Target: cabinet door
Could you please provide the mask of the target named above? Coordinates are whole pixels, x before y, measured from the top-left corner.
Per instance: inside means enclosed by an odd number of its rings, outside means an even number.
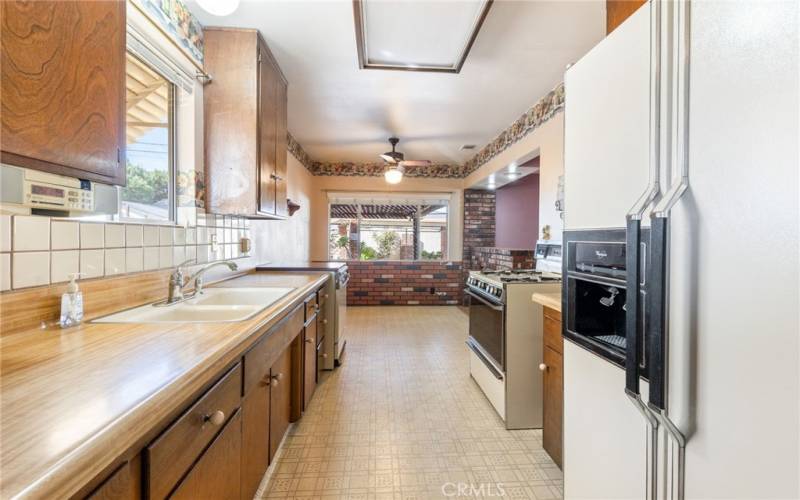
[[[269,373],[253,386],[243,400],[242,407],[242,498],[252,499],[269,464],[270,398],[270,388]]]
[[[558,466],[562,466],[563,393],[563,364],[562,355],[546,345],[543,356],[546,367],[544,374],[543,437],[543,447]]]
[[[316,330],[317,322],[312,320],[305,330],[304,349],[304,370],[303,368],[304,386],[303,390],[304,398],[304,409],[308,408],[308,406],[315,390],[317,379],[317,355]]]
[[[141,464],[140,455],[136,455],[131,461],[126,462],[118,468],[99,486],[90,495],[86,496],[87,500],[134,500],[142,498],[141,485]]]
[[[268,50],[261,39],[259,45],[259,132],[259,170],[258,174],[259,192],[259,211],[266,214],[276,214],[276,193],[275,189],[276,165],[276,141],[277,89],[280,80],[274,69]]]
[[[210,446],[170,497],[177,500],[185,499],[190,500],[205,498],[239,500],[240,496],[240,465],[242,432],[241,425],[241,411],[237,411],[215,439]]]
[[[15,165],[114,184],[125,185],[124,154],[126,2],[115,1],[86,2],[70,1],[0,1],[1,88],[2,100],[2,162]]]
[[[269,458],[271,462],[289,425],[291,417],[291,348],[287,348],[272,366],[270,371],[271,375],[270,390],[270,424],[269,447]]]
[[[287,193],[287,94],[287,83],[278,77],[276,93],[276,137],[275,160],[275,191],[276,215],[281,216],[288,216]]]

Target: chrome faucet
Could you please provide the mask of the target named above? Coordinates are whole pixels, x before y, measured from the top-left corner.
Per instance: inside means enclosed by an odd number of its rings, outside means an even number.
[[[168,295],[166,301],[161,303],[161,305],[168,305],[173,304],[203,293],[203,276],[205,272],[215,267],[225,265],[232,271],[238,270],[238,265],[232,261],[221,261],[208,264],[204,266],[188,278],[184,277],[184,265],[195,262],[193,258],[178,265],[171,275],[169,281]],[[183,288],[193,281],[195,282],[195,290],[193,294],[187,297],[184,293]]]

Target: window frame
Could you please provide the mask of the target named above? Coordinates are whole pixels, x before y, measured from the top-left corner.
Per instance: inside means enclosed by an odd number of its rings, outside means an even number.
[[[362,205],[377,204],[368,197],[362,197],[355,196],[355,200],[351,204],[356,205],[356,222],[358,230],[356,234],[356,247],[358,251],[356,258],[350,259],[335,259],[331,257],[330,238],[330,230],[332,222],[331,213],[331,206],[345,204],[343,201],[339,201],[328,198],[327,209],[326,242],[328,240],[327,259],[336,262],[443,262],[449,261],[451,239],[449,234],[451,227],[451,205],[450,200],[444,200],[437,198],[435,203],[432,198],[429,203],[423,203],[427,199],[423,198],[416,199],[414,203],[398,201],[383,201],[381,204],[416,205],[415,217],[416,221],[414,259],[376,259],[364,260],[360,258],[362,210]],[[439,204],[447,208],[446,225],[447,243],[440,259],[422,259],[421,237],[422,219],[420,215],[422,205]]]
[[[168,87],[168,113],[167,117],[168,133],[168,217],[164,219],[145,219],[133,217],[126,217],[122,215],[123,200],[122,195],[122,187],[118,187],[117,208],[117,213],[114,219],[121,222],[149,224],[177,224],[177,146],[178,134],[177,111],[177,85],[169,76],[164,74],[159,68],[160,64],[155,64],[148,59],[153,56],[133,49],[129,45],[126,49],[126,55],[134,58],[165,80]],[[127,143],[126,145],[125,169],[127,169]]]

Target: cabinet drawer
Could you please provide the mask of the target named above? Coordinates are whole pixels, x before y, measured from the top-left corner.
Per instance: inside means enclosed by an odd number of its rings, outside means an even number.
[[[544,345],[551,348],[559,353],[563,353],[562,325],[561,321],[553,319],[551,316],[546,315],[543,317]]]
[[[318,323],[317,330],[317,344],[320,344],[323,340],[326,334],[327,334],[329,321],[326,314],[321,310],[318,315],[317,322]]]
[[[316,318],[312,318],[312,320],[305,325],[305,338],[307,342],[312,343],[312,347],[316,347],[319,343],[318,332],[318,323]]]
[[[245,394],[261,380],[267,376],[270,368],[275,361],[296,336],[303,330],[303,305],[299,305],[276,325],[271,328],[244,356],[244,390]]]
[[[240,500],[241,435],[241,411],[237,411],[223,429],[171,496],[172,500],[193,500],[203,498],[219,500]]]
[[[159,499],[167,496],[179,480],[191,466],[239,406],[242,377],[241,364],[238,364],[225,375],[151,444],[147,448],[147,474],[148,498]]]
[[[323,286],[325,287],[320,288],[317,294],[318,299],[317,300],[319,305],[321,309],[323,309],[325,304],[329,298],[329,292],[327,292],[327,287]]]
[[[304,301],[305,305],[305,322],[307,322],[316,314],[318,306],[317,301],[317,296],[316,292],[307,297]]]

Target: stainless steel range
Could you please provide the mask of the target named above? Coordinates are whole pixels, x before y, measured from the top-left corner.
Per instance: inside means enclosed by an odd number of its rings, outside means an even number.
[[[469,299],[469,336],[467,342],[470,352],[470,374],[483,391],[509,429],[541,428],[542,423],[543,379],[538,367],[543,361],[542,307],[531,300],[532,293],[549,292],[561,293],[561,274],[539,270],[515,270],[510,271],[471,271],[468,276],[465,291]],[[557,247],[558,251],[543,250],[542,261],[546,260],[548,251],[552,252],[551,261],[537,263],[537,268],[560,269],[560,245],[548,242],[549,247]]]

